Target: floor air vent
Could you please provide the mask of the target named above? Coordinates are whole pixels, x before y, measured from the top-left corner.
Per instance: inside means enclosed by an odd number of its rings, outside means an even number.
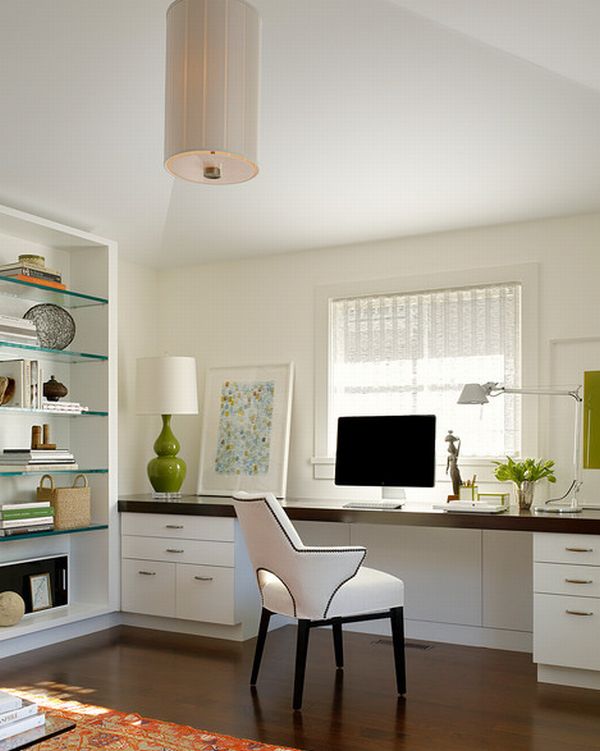
[[[434,645],[421,642],[405,641],[405,649],[414,649],[424,651],[432,649]],[[392,640],[389,638],[381,638],[371,642],[372,645],[379,645],[392,646]]]

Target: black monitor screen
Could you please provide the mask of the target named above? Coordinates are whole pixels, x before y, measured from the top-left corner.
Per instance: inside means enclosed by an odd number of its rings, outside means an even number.
[[[338,421],[335,479],[335,485],[406,487],[433,487],[435,483],[435,443],[436,415],[394,415],[390,416],[342,417]]]

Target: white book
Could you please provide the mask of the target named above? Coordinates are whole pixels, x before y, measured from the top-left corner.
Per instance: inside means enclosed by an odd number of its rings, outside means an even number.
[[[38,709],[38,705],[32,702],[23,699],[22,707],[17,709],[11,710],[0,714],[0,728],[8,724],[37,714]]]
[[[3,712],[10,711],[14,709],[19,709],[22,705],[22,699],[19,697],[4,691],[0,691],[0,713]]]
[[[77,463],[68,462],[56,463],[10,464],[0,463],[0,473],[9,472],[28,472],[37,473],[51,471],[77,470],[79,468]]]
[[[50,516],[25,518],[21,519],[0,520],[0,529],[9,529],[21,527],[45,526],[53,523],[54,518],[51,514]]]
[[[45,723],[45,714],[39,713],[0,727],[0,740],[8,738],[25,732],[31,729],[41,726]]]
[[[38,509],[49,508],[51,504],[48,500],[47,502],[41,501],[43,502],[38,502],[8,503],[0,505],[0,510],[4,511],[9,510],[13,510],[34,509]]]

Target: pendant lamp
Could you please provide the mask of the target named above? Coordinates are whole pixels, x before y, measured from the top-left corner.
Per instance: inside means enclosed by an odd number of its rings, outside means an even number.
[[[175,0],[167,10],[165,148],[165,167],[174,176],[197,183],[218,184],[242,183],[258,174],[257,149],[259,83],[260,19],[256,10],[241,0]]]

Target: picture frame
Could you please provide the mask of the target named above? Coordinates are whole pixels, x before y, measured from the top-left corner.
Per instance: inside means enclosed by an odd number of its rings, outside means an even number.
[[[32,608],[32,612],[35,612],[52,608],[53,603],[50,573],[42,573],[40,574],[33,574],[29,575],[29,580]]]
[[[240,490],[251,492],[271,492],[281,499],[285,496],[287,476],[294,368],[292,362],[283,364],[210,368],[207,372],[205,390],[198,484],[198,495],[228,496]]]

